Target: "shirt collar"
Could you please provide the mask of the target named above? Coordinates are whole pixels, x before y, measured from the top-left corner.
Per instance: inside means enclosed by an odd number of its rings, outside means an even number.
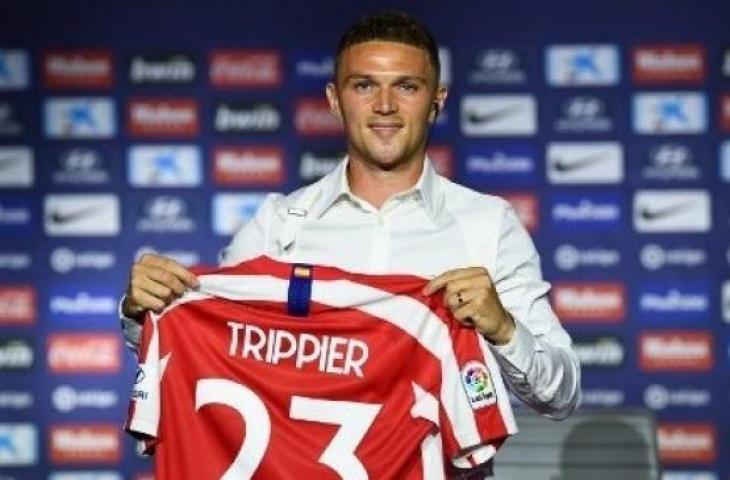
[[[320,194],[311,211],[315,218],[319,218],[333,205],[342,198],[353,196],[348,183],[346,172],[349,160],[346,156],[332,172],[323,178],[320,185]],[[410,193],[414,193],[419,196],[422,201],[427,214],[434,222],[438,222],[443,212],[443,195],[439,188],[438,175],[430,159],[426,157],[423,171],[415,186],[399,195],[406,195]]]

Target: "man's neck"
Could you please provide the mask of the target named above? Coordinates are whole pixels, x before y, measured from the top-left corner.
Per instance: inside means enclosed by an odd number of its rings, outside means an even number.
[[[361,161],[352,159],[348,162],[347,177],[350,190],[353,194],[369,203],[379,210],[390,197],[408,190],[416,185],[423,171],[425,161],[411,162],[407,165],[390,170],[381,169]]]

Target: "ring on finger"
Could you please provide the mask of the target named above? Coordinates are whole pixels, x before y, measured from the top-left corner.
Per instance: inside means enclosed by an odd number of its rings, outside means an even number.
[[[456,297],[457,295],[457,303],[458,305],[462,305],[464,301],[463,300],[461,292],[457,292]]]

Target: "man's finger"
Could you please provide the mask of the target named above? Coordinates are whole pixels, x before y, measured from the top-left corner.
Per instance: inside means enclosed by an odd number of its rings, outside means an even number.
[[[139,282],[140,286],[144,286],[146,279],[153,281],[172,290],[175,294],[178,297],[182,296],[187,288],[178,277],[171,272],[157,268],[148,268],[144,270],[145,277]]]
[[[169,272],[176,276],[178,278],[186,285],[191,288],[196,288],[199,286],[199,282],[196,276],[182,265],[172,259],[157,255],[151,254],[146,254],[140,260],[140,264],[156,267]]]
[[[481,277],[486,274],[486,269],[479,267],[468,267],[448,271],[434,278],[424,287],[423,292],[426,295],[430,295],[452,282],[457,280]]]
[[[133,288],[128,296],[129,306],[134,310],[152,310],[158,312],[162,310],[166,305],[163,301],[140,288]]]

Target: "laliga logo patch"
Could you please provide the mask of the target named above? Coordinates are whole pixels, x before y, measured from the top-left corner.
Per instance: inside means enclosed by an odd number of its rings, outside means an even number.
[[[475,361],[470,361],[461,369],[461,376],[462,382],[470,403],[473,409],[479,409],[496,403],[496,397],[493,385],[488,370],[482,363]]]

